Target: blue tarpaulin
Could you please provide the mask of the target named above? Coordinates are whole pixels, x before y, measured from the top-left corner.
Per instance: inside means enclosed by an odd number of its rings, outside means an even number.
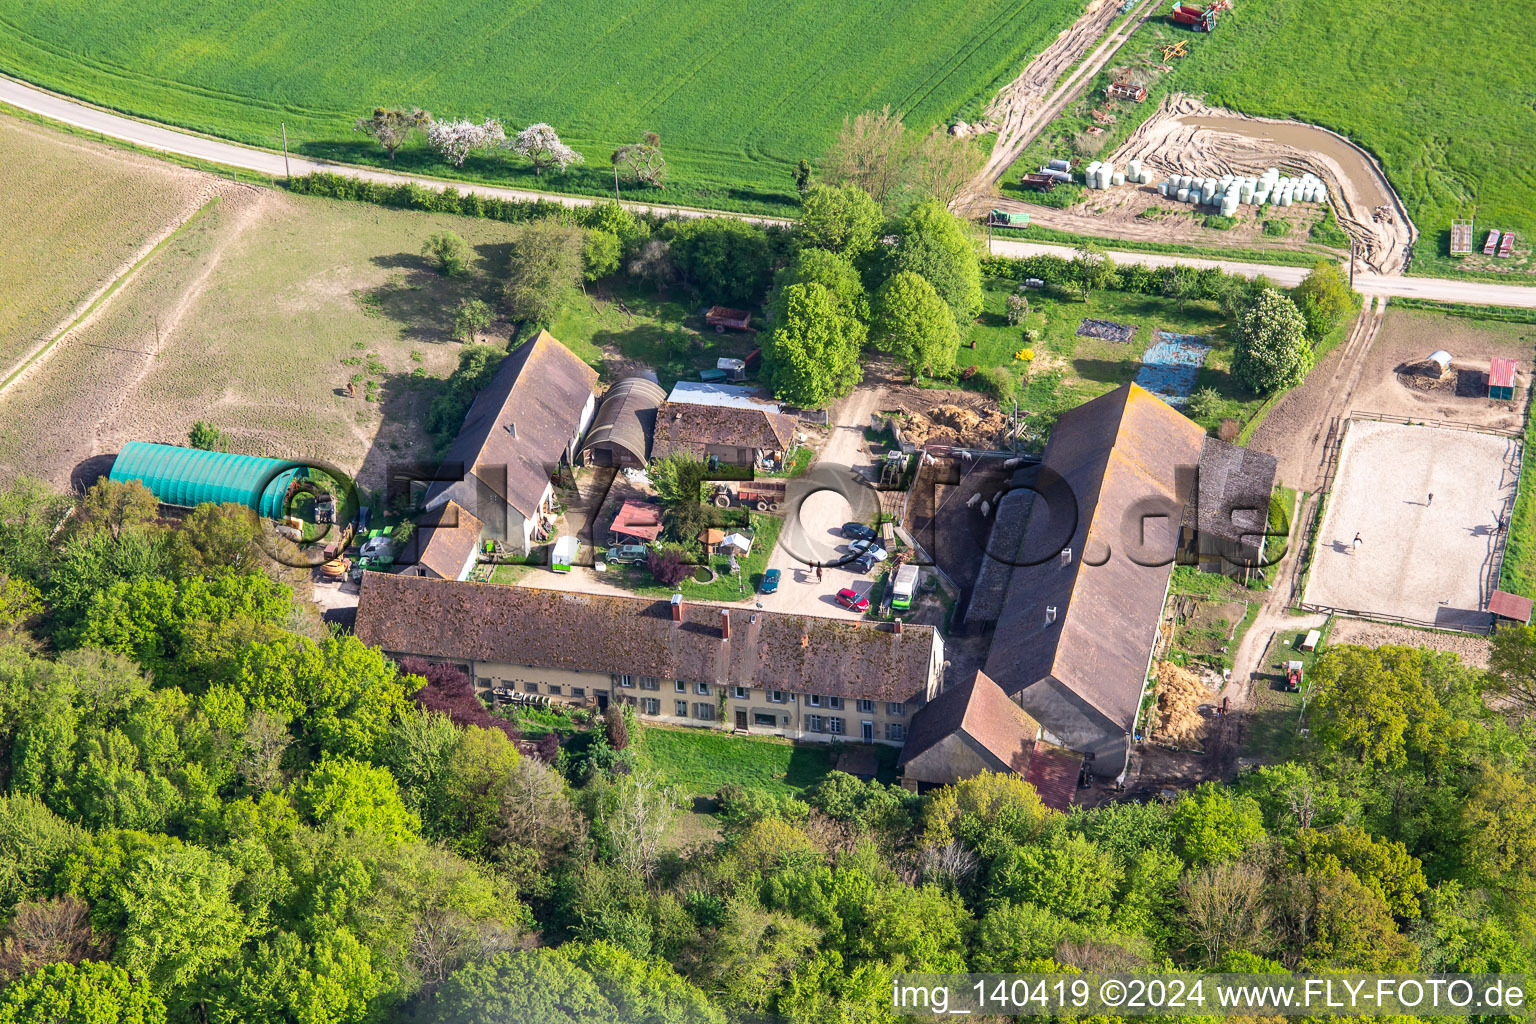
[[[1181,407],[1193,391],[1201,368],[1211,348],[1208,336],[1183,335],[1159,330],[1153,333],[1153,342],[1143,354],[1142,365],[1135,378],[1136,384],[1153,393],[1172,406]]]

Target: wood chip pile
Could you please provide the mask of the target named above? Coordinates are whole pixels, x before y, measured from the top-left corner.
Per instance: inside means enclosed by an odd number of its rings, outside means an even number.
[[[1200,748],[1208,729],[1208,721],[1199,711],[1200,706],[1212,702],[1212,694],[1195,674],[1171,662],[1164,661],[1158,664],[1156,687],[1156,725],[1153,738],[1178,746],[1192,748]]]

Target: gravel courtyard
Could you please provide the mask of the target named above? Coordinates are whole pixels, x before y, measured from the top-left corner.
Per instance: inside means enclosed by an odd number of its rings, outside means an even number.
[[[1316,549],[1304,599],[1306,604],[1411,618],[1445,627],[1484,625],[1485,579],[1504,542],[1497,523],[1514,495],[1519,468],[1518,443],[1512,438],[1479,432],[1353,419],[1344,438],[1339,466],[1315,542]],[[1357,532],[1361,539],[1358,550],[1352,545]]]

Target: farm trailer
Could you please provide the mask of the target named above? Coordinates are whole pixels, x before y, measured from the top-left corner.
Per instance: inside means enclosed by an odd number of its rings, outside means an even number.
[[[710,499],[717,507],[726,508],[734,502],[761,512],[779,512],[786,501],[787,482],[780,480],[764,480],[760,481],[744,481],[736,484],[733,492],[732,486],[724,483],[717,484]]]

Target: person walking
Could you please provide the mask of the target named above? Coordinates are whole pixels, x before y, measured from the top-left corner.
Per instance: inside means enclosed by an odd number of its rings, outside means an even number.
[[[1428,495],[1428,499],[1426,503],[1426,507],[1432,506],[1433,497],[1433,493],[1431,491]]]
[[[1358,549],[1362,541],[1361,533],[1357,532],[1353,539],[1352,546],[1352,552]]]
[[[823,568],[818,564],[816,568],[816,578],[818,583],[822,582],[823,578]]]

